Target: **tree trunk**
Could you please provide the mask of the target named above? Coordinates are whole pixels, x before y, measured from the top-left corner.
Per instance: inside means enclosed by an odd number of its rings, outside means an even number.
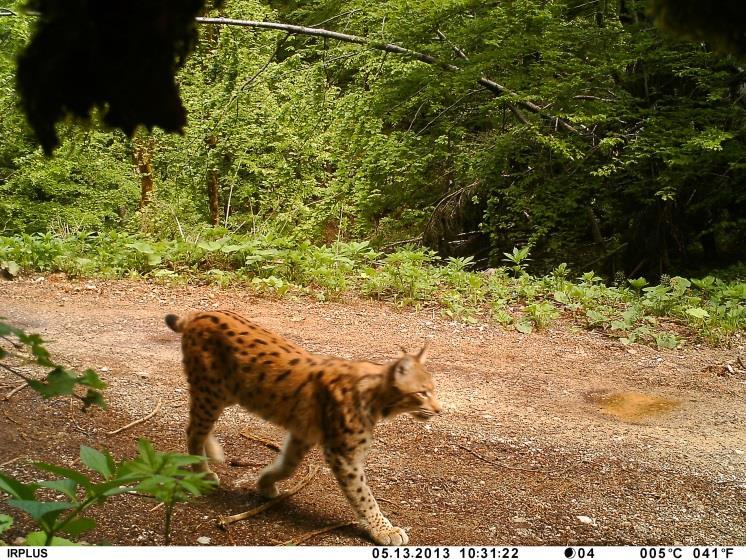
[[[136,138],[134,142],[134,148],[133,157],[134,161],[140,181],[141,193],[139,205],[139,209],[143,209],[151,202],[154,188],[152,162],[152,156],[154,145],[153,137],[149,135],[145,138]]]
[[[209,168],[207,175],[207,185],[210,220],[211,225],[215,226],[219,225],[220,216],[219,207],[219,171],[215,168]]]
[[[206,181],[207,185],[208,204],[209,208],[210,220],[211,225],[215,226],[219,225],[220,218],[219,203],[219,197],[220,175],[217,163],[211,155],[212,150],[216,147],[218,141],[216,136],[211,135],[204,139],[208,149],[208,164]]]

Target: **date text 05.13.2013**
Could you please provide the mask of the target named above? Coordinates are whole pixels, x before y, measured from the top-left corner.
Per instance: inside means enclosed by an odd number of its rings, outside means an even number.
[[[378,547],[371,550],[373,560],[420,560],[519,560],[518,548],[514,547],[412,547],[389,548]]]

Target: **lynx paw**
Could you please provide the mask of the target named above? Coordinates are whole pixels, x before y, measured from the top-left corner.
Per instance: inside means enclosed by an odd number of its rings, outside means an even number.
[[[392,546],[407,545],[409,541],[409,537],[403,529],[399,527],[388,527],[375,532],[371,531],[371,537],[377,544],[385,546]]]
[[[257,489],[261,495],[267,498],[276,498],[279,494],[276,484],[267,482],[269,481],[263,481],[263,477],[260,477],[257,482]]]
[[[216,485],[220,485],[220,480],[217,474],[210,470],[204,471],[205,474],[204,479],[208,481],[213,481]]]

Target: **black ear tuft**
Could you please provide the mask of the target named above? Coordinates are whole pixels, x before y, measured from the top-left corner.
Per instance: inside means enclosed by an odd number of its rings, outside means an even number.
[[[165,318],[166,323],[169,328],[176,332],[181,332],[178,316],[172,314],[168,314]]]

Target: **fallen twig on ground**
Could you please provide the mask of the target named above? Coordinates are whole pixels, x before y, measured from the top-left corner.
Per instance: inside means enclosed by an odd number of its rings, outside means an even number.
[[[320,529],[308,532],[284,542],[278,544],[278,546],[295,546],[307,541],[318,535],[330,532],[339,528],[358,524],[352,520],[348,522],[342,522]]]
[[[399,506],[402,504],[398,504],[388,499],[380,497],[376,497],[376,501],[381,502],[387,503],[395,506]]]
[[[232,467],[256,467],[265,466],[266,464],[264,463],[249,461],[241,459],[230,459],[227,464]]]
[[[161,407],[162,403],[162,399],[159,398],[155,408],[147,415],[115,430],[107,432],[107,435],[115,435],[121,432],[134,426],[142,423],[148,420],[158,413]]]
[[[276,451],[281,451],[281,446],[272,441],[268,439],[250,433],[246,431],[241,431],[240,435],[248,439],[261,443],[270,448]]]
[[[4,396],[2,400],[8,400],[14,395],[20,391],[28,386],[28,382],[24,382],[13,389]]]
[[[252,509],[235,515],[218,518],[217,523],[219,528],[224,528],[228,525],[248,518],[267,510],[283,501],[298,492],[312,481],[319,470],[319,466],[313,466],[309,471],[308,475],[297,484],[296,486],[263,504]]]
[[[463,445],[456,443],[458,447],[470,453],[482,461],[497,467],[505,469],[522,471],[526,472],[545,473],[550,471],[546,471],[539,469],[532,469],[521,467],[507,465],[500,462],[495,461],[488,459],[471,449]]]
[[[13,463],[20,459],[22,456],[20,455],[13,458],[2,463],[0,463],[0,468],[4,467]]]

